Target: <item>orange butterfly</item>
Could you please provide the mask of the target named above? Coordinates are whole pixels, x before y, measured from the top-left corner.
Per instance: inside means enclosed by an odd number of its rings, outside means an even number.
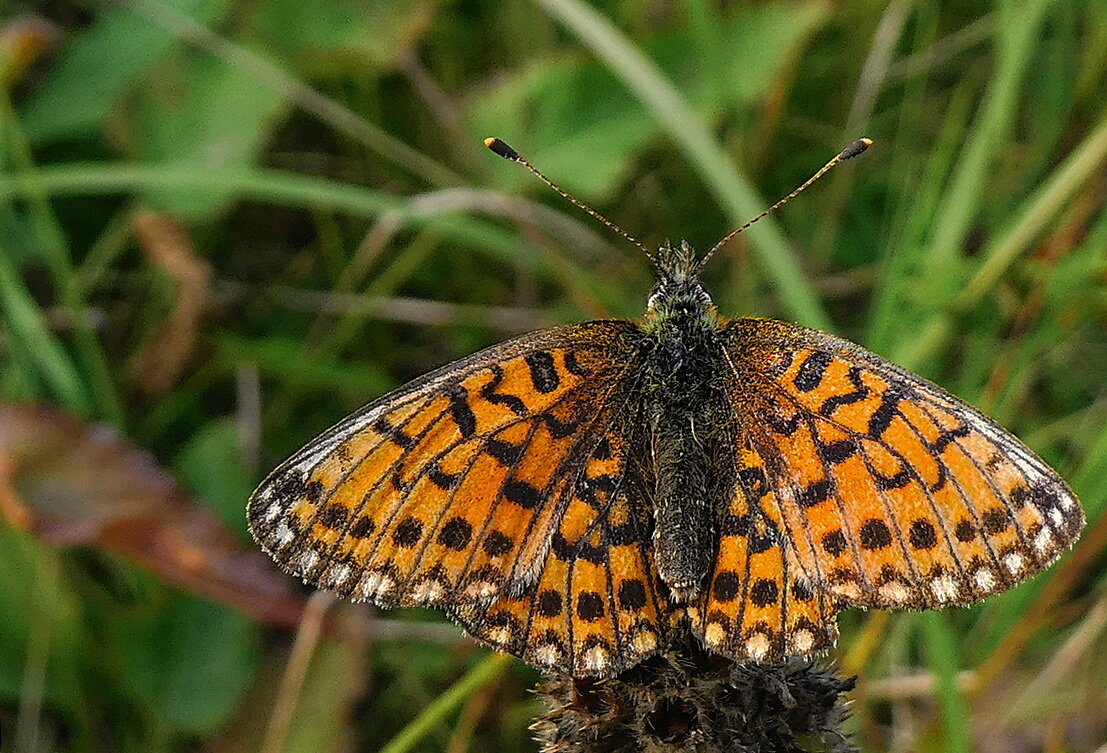
[[[689,630],[711,650],[735,659],[765,661],[827,649],[836,639],[835,613],[846,607],[927,608],[966,604],[1012,586],[1050,564],[1072,542],[1084,523],[1079,503],[1063,480],[1019,441],[981,413],[932,384],[847,341],[796,325],[761,319],[722,320],[697,277],[704,262],[685,244],[661,247],[657,281],[642,322],[594,321],[527,334],[447,365],[371,403],[317,438],[271,473],[249,500],[252,535],[285,569],[324,589],[382,606],[442,606],[476,638],[548,670],[579,676],[609,676],[631,667]],[[865,149],[864,141],[855,143],[815,175]],[[501,141],[488,141],[498,155],[528,164]]]

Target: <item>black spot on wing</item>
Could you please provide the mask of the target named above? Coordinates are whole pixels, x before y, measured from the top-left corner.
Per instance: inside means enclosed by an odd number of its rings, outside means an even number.
[[[1008,512],[1003,507],[995,507],[984,511],[981,517],[981,521],[984,529],[989,535],[997,535],[1007,530],[1011,525],[1012,521]]]
[[[935,528],[932,523],[928,520],[920,518],[912,522],[909,531],[909,539],[913,548],[923,550],[928,550],[934,548],[937,544],[937,533]]]
[[[935,451],[941,453],[946,447],[957,439],[965,437],[971,433],[971,429],[966,424],[955,428],[944,431],[939,436],[930,446]]]
[[[976,526],[971,520],[964,518],[958,522],[955,528],[955,535],[958,541],[966,543],[972,541],[976,538],[977,532]]]
[[[411,517],[402,520],[393,532],[392,537],[394,543],[401,548],[409,548],[415,545],[420,538],[423,530],[423,525],[421,521]]]
[[[580,365],[575,352],[571,350],[564,351],[564,362],[566,370],[577,376],[585,376],[585,371]]]
[[[447,491],[454,488],[460,479],[461,474],[457,473],[450,473],[444,472],[437,464],[431,467],[427,475],[429,480],[436,486],[443,491]]]
[[[775,581],[768,579],[758,579],[753,585],[750,592],[750,597],[753,604],[759,607],[764,607],[777,602],[779,595],[779,588]]]
[[[878,440],[888,428],[899,411],[898,406],[905,396],[901,391],[891,386],[883,393],[880,405],[875,409],[869,419],[868,428],[869,436]]]
[[[624,610],[631,611],[636,611],[644,608],[647,603],[647,596],[645,587],[642,581],[636,578],[622,580],[618,590],[618,596],[619,604]]]
[[[749,551],[753,554],[759,554],[778,546],[779,538],[775,525],[768,520],[762,519],[761,525],[753,525],[747,535]]]
[[[541,393],[549,393],[557,389],[560,383],[560,378],[557,372],[552,354],[545,351],[537,351],[526,355],[524,359],[529,369],[532,383],[535,389]]]
[[[323,508],[317,515],[316,521],[328,528],[334,530],[338,530],[345,527],[348,520],[349,512],[343,505],[334,504]]]
[[[455,517],[446,523],[440,531],[437,539],[438,543],[450,549],[460,551],[468,545],[473,533],[473,529],[470,523],[463,518]]]
[[[409,436],[400,429],[391,425],[384,417],[378,419],[372,424],[372,429],[381,434],[387,439],[401,448],[408,449],[414,445],[417,441],[414,437]]]
[[[313,504],[318,503],[323,496],[323,484],[318,481],[309,482],[306,476],[295,468],[290,468],[271,485],[270,497],[285,505],[289,505],[302,499],[306,498]]]
[[[603,511],[609,497],[618,487],[620,477],[614,474],[604,474],[596,477],[582,477],[578,482],[575,490],[578,498],[599,512]]]
[[[800,488],[797,493],[795,499],[797,504],[804,509],[811,508],[829,500],[832,488],[828,479],[822,479]]]
[[[906,468],[902,468],[896,473],[890,476],[882,474],[872,469],[871,471],[879,490],[888,491],[903,488],[910,484],[913,478],[912,474]]]
[[[505,498],[525,509],[532,510],[537,508],[542,503],[542,496],[538,489],[532,485],[522,480],[512,479],[505,484],[504,489],[504,494]]]
[[[836,557],[847,549],[847,542],[843,532],[840,528],[823,535],[822,540],[823,549],[829,554]]]
[[[778,354],[778,356],[772,363],[765,367],[765,372],[767,376],[776,379],[783,375],[790,367],[795,357],[795,352],[791,351],[786,351]]]
[[[551,413],[547,412],[540,415],[541,419],[546,426],[552,437],[556,439],[560,439],[568,436],[574,433],[578,427],[578,422],[574,421],[569,421],[563,422]]]
[[[563,607],[563,601],[560,593],[552,590],[545,590],[538,595],[537,604],[537,610],[540,615],[546,617],[557,617],[562,613]]]
[[[828,352],[816,351],[807,356],[798,370],[793,382],[797,389],[803,392],[808,392],[817,388],[821,383],[826,370],[832,361],[832,357]]]
[[[769,483],[762,468],[754,466],[749,466],[738,471],[738,482],[746,492],[749,498],[755,500],[759,500],[765,496],[769,491]]]
[[[819,453],[823,461],[832,465],[843,462],[850,457],[854,455],[857,449],[857,445],[852,438],[847,438],[819,446]]]
[[[728,602],[733,601],[737,598],[741,585],[741,580],[737,572],[732,570],[725,570],[717,574],[712,585],[712,592],[715,600],[721,602]]]
[[[891,545],[892,541],[892,535],[886,523],[882,520],[874,518],[866,521],[861,527],[859,531],[859,537],[862,548],[868,550],[877,550],[885,548]]]
[[[766,422],[771,430],[780,435],[788,437],[792,435],[796,432],[803,421],[802,415],[798,412],[790,414],[787,418],[783,417],[780,413],[773,411],[767,411],[764,416]]]
[[[463,438],[469,439],[476,432],[476,419],[469,404],[469,398],[465,388],[458,384],[454,384],[446,389],[445,393],[449,400],[449,412]]]
[[[584,560],[594,565],[601,565],[608,559],[608,549],[603,546],[595,546],[586,541],[579,541],[573,546],[573,551],[576,558]]]
[[[728,513],[722,517],[719,523],[719,534],[725,536],[744,536],[748,534],[750,526],[749,515],[734,515]]]
[[[371,535],[376,528],[375,524],[369,516],[364,516],[358,517],[350,529],[349,535],[357,539],[362,539]]]
[[[484,552],[490,556],[499,556],[510,552],[513,547],[513,543],[511,539],[501,532],[494,530],[488,534],[481,545]]]
[[[575,549],[565,538],[561,533],[555,533],[551,540],[551,549],[553,553],[560,561],[567,562],[575,558]]]
[[[600,594],[590,591],[584,591],[577,596],[577,614],[580,619],[586,622],[595,622],[602,618],[604,614],[604,604]]]
[[[509,443],[491,437],[485,444],[482,449],[494,458],[502,465],[509,467],[513,465],[519,460],[523,453],[523,446]]]

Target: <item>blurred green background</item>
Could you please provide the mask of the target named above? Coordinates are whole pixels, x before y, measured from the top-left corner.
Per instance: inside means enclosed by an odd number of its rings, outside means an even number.
[[[925,614],[845,613],[836,658],[860,678],[849,725],[863,751],[1102,751],[1107,738],[1107,526],[1100,515],[1107,501],[1107,5],[1100,0],[960,2],[557,0],[126,0],[106,2],[4,0],[0,10],[0,404],[0,644],[0,751],[525,751],[540,704],[527,690],[539,676],[518,662],[491,660],[436,612],[382,613],[311,597],[263,566],[244,528],[245,497],[270,467],[349,411],[425,370],[539,325],[641,314],[652,271],[639,253],[480,143],[500,135],[556,181],[649,244],[685,238],[701,250],[787,192],[856,136],[877,144],[724,250],[704,275],[724,315],[771,315],[834,331],[922,373],[993,414],[1068,478],[1084,503],[1090,523],[1077,547],[1045,574],[978,607]],[[115,433],[87,426],[26,402],[48,404]]]

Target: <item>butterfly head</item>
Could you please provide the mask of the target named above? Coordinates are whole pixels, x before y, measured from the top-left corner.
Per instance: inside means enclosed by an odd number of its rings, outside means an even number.
[[[699,262],[692,248],[686,241],[674,248],[667,242],[660,247],[658,255],[658,280],[648,297],[646,323],[662,324],[679,318],[707,322],[713,322],[715,309],[713,302],[698,277]]]
[[[691,247],[684,241],[675,249],[667,242],[661,246],[656,256],[640,241],[558,186],[533,166],[515,150],[498,138],[487,138],[484,143],[489,149],[502,158],[521,164],[560,195],[638,247],[658,268],[658,280],[648,300],[645,326],[659,333],[675,326],[684,330],[702,330],[720,326],[713,303],[698,278],[698,273],[722,246],[757,222],[785,204],[833,167],[864,152],[873,143],[867,138],[858,139],[840,152],[798,188],[749,221],[730,232],[697,260]]]

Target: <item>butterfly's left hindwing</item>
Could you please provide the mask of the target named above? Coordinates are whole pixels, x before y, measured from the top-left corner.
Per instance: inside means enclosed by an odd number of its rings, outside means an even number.
[[[402,605],[486,603],[506,590],[525,591],[538,576],[562,511],[558,500],[569,500],[571,459],[595,444],[595,431],[609,419],[610,406],[624,404],[637,367],[636,326],[628,322],[602,321],[561,327],[516,338],[446,366],[375,401],[326,432],[275,470],[251,497],[247,514],[254,537],[284,568],[312,584],[356,599],[368,599],[385,606]]]

